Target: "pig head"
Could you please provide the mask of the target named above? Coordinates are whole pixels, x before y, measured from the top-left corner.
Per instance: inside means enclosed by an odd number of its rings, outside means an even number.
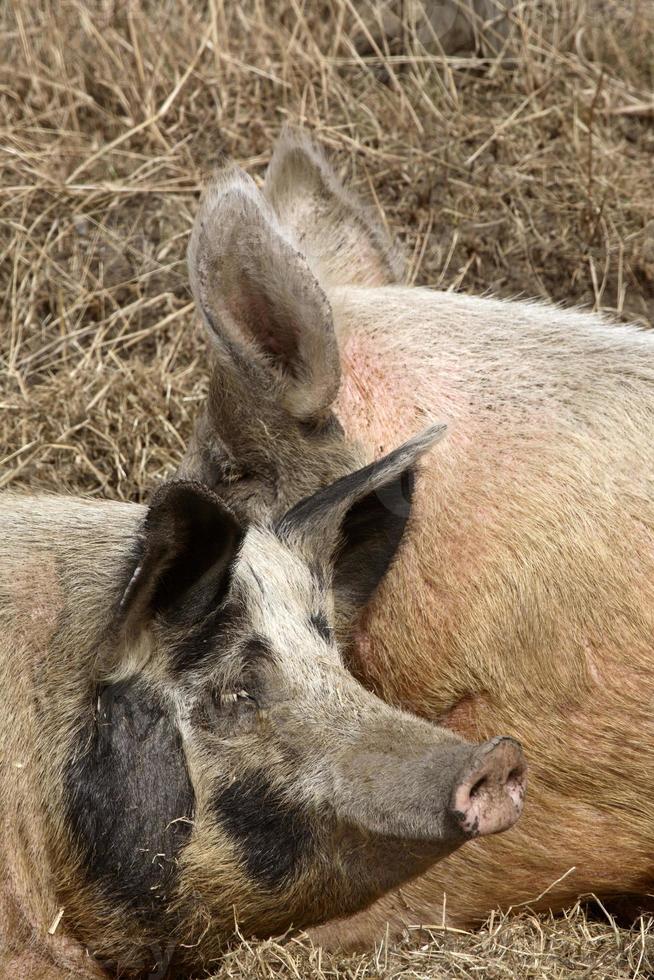
[[[236,933],[261,934],[307,925],[361,908],[474,837],[509,828],[521,812],[526,776],[521,747],[508,737],[473,746],[456,735],[389,706],[359,685],[342,664],[334,605],[354,611],[367,601],[395,556],[410,514],[415,467],[441,433],[434,426],[381,460],[341,477],[271,520],[247,522],[202,484],[180,481],[161,487],[148,507],[10,494],[0,498],[0,587],[2,732],[0,888],[21,929],[0,920],[1,942],[12,957],[42,955],[44,964],[71,965],[75,948],[89,977],[105,969],[131,977],[155,969],[170,976],[210,966]]]

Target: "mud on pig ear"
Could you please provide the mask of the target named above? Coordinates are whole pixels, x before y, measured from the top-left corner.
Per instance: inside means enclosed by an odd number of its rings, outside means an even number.
[[[368,602],[391,564],[402,539],[411,510],[417,461],[445,434],[446,425],[441,424],[430,427],[381,459],[336,481],[295,505],[277,524],[281,536],[300,538],[305,549],[319,561],[332,560],[334,593],[339,621],[350,619]]]
[[[229,586],[230,570],[244,536],[244,530],[229,509],[211,491],[199,484],[188,482],[172,482],[162,487],[154,496],[144,521],[139,550],[129,581],[120,602],[119,623],[126,633],[135,635],[159,614],[178,624],[197,621],[218,605]]]

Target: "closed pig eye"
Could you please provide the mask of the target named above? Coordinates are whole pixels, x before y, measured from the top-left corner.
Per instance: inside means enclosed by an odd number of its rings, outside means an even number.
[[[211,697],[205,717],[205,724],[208,729],[220,737],[229,738],[251,731],[256,724],[260,710],[259,703],[252,693],[243,688],[232,690],[217,688],[212,691]]]
[[[311,627],[325,640],[331,643],[334,638],[334,628],[331,626],[326,617],[322,612],[317,612],[312,615],[310,619]]]
[[[258,708],[258,704],[255,697],[249,692],[244,689],[240,689],[236,691],[231,691],[215,690],[213,693],[213,702],[216,707],[223,710],[235,707],[239,708],[246,706]]]

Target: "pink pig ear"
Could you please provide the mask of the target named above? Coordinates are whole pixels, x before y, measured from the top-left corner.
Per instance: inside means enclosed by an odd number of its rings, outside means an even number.
[[[263,192],[272,205],[282,227],[289,230],[302,245],[304,253],[321,282],[336,286],[350,285],[377,286],[402,282],[404,277],[404,263],[396,245],[374,211],[360,202],[341,182],[322,150],[303,130],[285,127],[276,143],[266,175]]]
[[[296,418],[307,421],[319,416],[335,400],[340,380],[339,355],[329,302],[304,258],[281,231],[271,209],[249,176],[231,164],[217,173],[205,192],[193,229],[188,250],[188,267],[195,301],[214,340],[217,354],[236,373],[245,374],[253,363],[278,390],[280,403]]]

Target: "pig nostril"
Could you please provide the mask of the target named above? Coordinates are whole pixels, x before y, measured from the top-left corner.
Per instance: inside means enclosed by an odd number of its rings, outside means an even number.
[[[452,807],[455,816],[466,838],[494,834],[509,829],[521,815],[527,785],[527,767],[519,745],[508,738],[496,738],[477,747],[453,794]]]
[[[473,799],[477,796],[484,786],[487,780],[486,776],[482,776],[481,778],[474,783],[469,792],[470,798]]]

